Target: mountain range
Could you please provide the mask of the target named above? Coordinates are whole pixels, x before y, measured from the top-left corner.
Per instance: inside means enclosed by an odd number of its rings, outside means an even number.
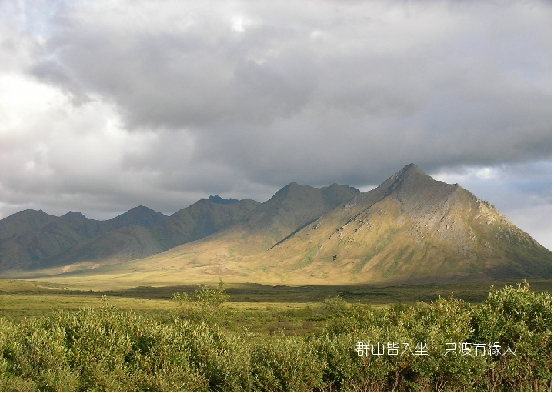
[[[50,275],[86,274],[134,277],[136,282],[155,284],[194,281],[213,281],[221,276],[225,281],[298,284],[319,283],[378,283],[387,282],[410,283],[532,277],[552,278],[552,253],[514,225],[492,205],[478,198],[457,184],[453,185],[434,180],[411,163],[369,192],[362,192],[350,186],[334,184],[320,189],[291,182],[264,203],[211,196],[168,216],[143,206],[136,207],[121,215],[106,221],[88,219],[79,213],[70,212],[58,218],[40,211],[26,210],[0,220],[0,274],[16,275],[25,272],[46,272]]]

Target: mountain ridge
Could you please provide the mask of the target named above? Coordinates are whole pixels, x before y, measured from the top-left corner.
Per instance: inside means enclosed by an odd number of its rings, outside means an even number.
[[[85,272],[91,267],[78,268],[75,261],[95,263],[95,274],[135,274],[137,281],[146,280],[141,274],[156,277],[156,283],[174,280],[212,280],[222,276],[225,280],[267,283],[360,283],[452,281],[514,277],[552,277],[552,254],[511,222],[489,203],[480,199],[459,185],[437,181],[410,163],[372,190],[363,193],[352,187],[335,184],[320,188],[290,183],[279,190],[266,202],[226,200],[216,196],[201,200],[152,225],[128,225],[113,231],[103,232],[67,249],[57,261],[67,268]],[[69,222],[83,233],[82,217],[71,213]],[[102,225],[92,222],[88,224],[90,233]],[[10,240],[2,239],[0,243],[0,262],[3,257],[3,244]],[[37,226],[51,219],[41,214]],[[154,219],[162,217],[143,208]]]
[[[479,199],[459,185],[436,181],[413,165],[409,165],[386,180],[378,187],[344,202],[299,229],[268,249],[245,249],[245,244],[253,240],[245,235],[244,228],[236,226],[198,242],[186,244],[160,254],[121,266],[120,272],[132,269],[142,273],[157,271],[159,283],[169,279],[169,275],[186,275],[188,280],[214,281],[219,277],[229,281],[295,285],[341,283],[418,283],[444,281],[490,280],[510,277],[519,278],[533,277],[552,278],[552,254],[513,224],[490,204]]]
[[[305,235],[309,229],[297,233],[297,246],[293,241],[279,246],[293,250],[288,256],[279,255],[282,260],[289,260],[289,269],[305,268],[316,263],[310,274],[325,270],[327,262],[341,264],[341,271],[349,270],[354,281],[362,272],[371,277],[372,282],[396,279],[403,281],[431,279],[443,279],[515,276],[524,277],[551,277],[551,253],[514,225],[491,205],[481,200],[460,186],[439,182],[426,175],[414,166],[404,168],[377,188],[361,195],[341,208],[337,209],[311,228],[321,230],[327,226],[326,238],[316,238],[313,234]],[[309,242],[317,244],[315,249],[298,240],[303,236],[309,238]],[[334,227],[328,226],[328,221],[334,222]],[[533,254],[530,259],[525,249]]]
[[[80,212],[69,212],[59,217],[33,210],[17,213],[0,221],[0,233],[10,234],[12,239],[0,238],[0,270],[24,270],[68,265],[80,262],[90,262],[94,267],[101,263],[112,263],[147,257],[167,250],[173,247],[203,238],[239,222],[250,220],[250,226],[268,220],[267,229],[273,228],[271,222],[273,217],[263,215],[265,211],[255,210],[263,204],[250,199],[237,200],[233,199],[224,199],[216,195],[199,201],[168,216],[141,205],[111,219],[102,221],[87,218]],[[315,213],[320,214],[343,199],[355,194],[357,190],[344,186],[325,187],[320,189],[294,184],[284,187],[276,193],[285,201],[292,200],[287,195],[297,198],[301,190],[311,190],[310,198],[322,193],[329,200]],[[296,230],[298,225],[305,225],[305,218],[293,218],[291,222],[285,222],[279,227],[286,235],[288,230]],[[296,215],[305,216],[313,220],[313,215],[306,206]],[[17,224],[18,217],[27,217],[27,224]],[[283,209],[282,205],[278,202],[274,207]],[[294,206],[283,207],[294,212]],[[256,219],[256,214],[264,217]]]
[[[81,262],[93,262],[94,267],[100,262],[114,262],[144,257],[164,251],[177,245],[203,237],[239,220],[259,202],[248,200],[231,205],[217,203],[203,199],[188,207],[168,216],[141,205],[111,219],[102,221],[87,218],[80,212],[69,212],[59,217],[50,216],[47,225],[19,225],[23,230],[15,231],[12,216],[0,221],[0,234],[6,220],[7,226],[13,235],[9,238],[0,239],[0,270],[25,270],[50,267]],[[226,213],[220,223],[213,217],[201,217],[205,212],[208,216],[210,205],[215,210]],[[179,225],[173,225],[183,215],[187,216],[184,220],[187,227],[184,231]],[[27,211],[26,216],[44,216],[36,211]]]

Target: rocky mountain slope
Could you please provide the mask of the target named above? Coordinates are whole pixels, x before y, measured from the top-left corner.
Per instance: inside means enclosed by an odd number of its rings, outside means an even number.
[[[334,283],[412,283],[534,277],[552,278],[552,254],[513,224],[490,204],[477,198],[458,184],[452,185],[434,180],[413,164],[407,166],[373,190],[355,196],[316,218],[317,213],[303,219],[304,225],[288,226],[289,234],[278,230],[287,219],[282,216],[287,210],[284,196],[295,190],[295,202],[300,206],[308,189],[294,190],[299,185],[291,184],[253,212],[249,221],[232,226],[201,241],[187,244],[148,258],[131,262],[110,270],[110,275],[133,271],[138,275],[155,272],[156,283],[166,283],[177,277],[191,281],[215,281],[220,277],[227,281],[281,284]]]
[[[12,234],[0,240],[0,267],[25,269],[64,265],[64,269],[50,270],[48,275],[72,271],[87,274],[142,284],[160,285],[173,283],[217,281],[221,277],[226,281],[283,284],[338,283],[409,283],[531,277],[552,278],[552,253],[515,226],[493,206],[481,200],[457,184],[451,185],[433,179],[411,163],[371,191],[361,193],[354,188],[335,184],[320,189],[291,183],[280,190],[264,204],[249,200],[226,200],[216,197],[201,200],[169,217],[140,207],[125,216],[102,222],[86,219],[75,212],[58,218],[40,213],[21,212],[17,214],[27,219],[22,223],[11,217],[0,221],[0,233]],[[89,265],[80,268],[76,262],[95,263],[93,274]]]
[[[270,200],[262,204],[252,200],[224,199],[218,196],[211,196],[207,199],[202,199],[168,217],[143,206],[136,207],[121,215],[109,220],[101,221],[88,219],[80,213],[70,212],[61,217],[51,216],[41,211],[26,210],[0,220],[0,271],[38,269],[78,263],[87,263],[89,267],[147,257],[205,237],[238,223],[244,223],[243,227],[250,238],[246,248],[271,246],[337,205],[354,197],[360,191],[347,186],[334,185],[320,189],[292,183],[281,190]],[[74,270],[68,267],[65,271]]]
[[[452,185],[436,181],[413,165],[409,165],[387,180],[377,188],[355,198],[298,233],[288,241],[276,247],[265,255],[268,260],[282,260],[279,270],[285,273],[292,270],[298,274],[323,278],[340,276],[346,281],[384,282],[389,281],[410,282],[517,277],[537,277],[552,278],[552,254],[524,232],[518,228],[490,204],[477,198],[458,184]]]

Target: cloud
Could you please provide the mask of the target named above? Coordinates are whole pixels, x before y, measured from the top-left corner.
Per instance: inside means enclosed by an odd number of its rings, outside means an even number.
[[[515,162],[535,157],[549,157],[551,134],[550,17],[542,3],[518,3],[509,5],[437,3],[338,4],[334,2],[308,3],[294,13],[287,7],[261,3],[235,3],[234,9],[207,2],[203,8],[190,2],[157,4],[157,17],[150,17],[153,2],[121,3],[111,9],[102,2],[67,8],[50,26],[51,34],[47,42],[47,54],[56,58],[56,63],[39,62],[31,71],[37,78],[66,87],[73,80],[87,93],[92,92],[115,102],[129,130],[187,129],[217,152],[217,138],[238,140],[240,144],[274,159],[269,165],[277,171],[291,169],[280,159],[292,141],[288,130],[295,129],[296,144],[316,146],[318,161],[332,157],[343,139],[356,145],[345,150],[360,168],[359,181],[376,181],[384,172],[368,174],[366,166],[375,159],[395,168],[408,156],[427,165]],[[395,155],[387,154],[392,138],[395,142]],[[260,134],[269,135],[268,143],[260,143]],[[239,159],[227,153],[229,166]],[[334,160],[350,171],[349,165],[339,158]],[[183,25],[176,22],[175,14],[183,18]],[[119,17],[115,15],[123,9],[130,10]],[[313,123],[318,131],[304,128]],[[293,157],[294,162],[302,163],[302,157]],[[283,180],[274,175],[274,183]],[[324,164],[320,172],[328,172]]]
[[[360,2],[310,1],[299,3],[254,2],[122,1],[3,2],[0,8],[0,200],[2,214],[22,206],[51,206],[58,210],[80,209],[106,215],[143,203],[169,213],[209,194],[264,200],[289,181],[322,186],[336,182],[361,187],[378,184],[407,163],[414,162],[429,173],[451,173],[475,167],[486,178],[502,167],[507,184],[518,184],[523,175],[509,172],[506,168],[524,168],[551,161],[552,129],[551,98],[551,5],[546,2]],[[551,173],[535,179],[541,187],[551,183]],[[520,191],[530,198],[534,190]]]

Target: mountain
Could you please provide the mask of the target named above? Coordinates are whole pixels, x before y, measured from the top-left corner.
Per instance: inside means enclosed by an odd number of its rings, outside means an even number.
[[[49,215],[40,210],[39,211],[29,209],[13,214],[1,220],[0,221],[0,240],[9,238],[15,235],[19,235],[25,233],[39,230],[51,223],[55,221],[57,217]]]
[[[226,199],[215,196],[200,201],[167,217],[141,206],[111,220],[103,221],[88,220],[78,212],[56,217],[30,211],[18,213],[22,223],[12,216],[0,221],[0,233],[11,233],[11,237],[0,239],[0,269],[35,269],[56,266],[64,267],[49,270],[48,275],[77,270],[85,283],[91,263],[95,267],[94,274],[112,282],[159,285],[180,283],[217,281],[219,277],[230,282],[250,282],[280,284],[410,283],[540,277],[552,278],[552,253],[514,225],[492,205],[478,198],[459,185],[436,181],[413,164],[409,164],[371,191],[361,193],[355,188],[336,184],[321,188],[291,183],[281,189],[266,202]]]
[[[341,277],[343,281],[367,282],[412,282],[477,279],[494,279],[510,277],[537,277],[552,278],[552,254],[510,221],[490,204],[477,198],[458,184],[452,185],[434,180],[413,164],[407,166],[373,190],[362,194],[324,217],[267,253],[266,260],[282,260],[279,269],[284,276],[289,271],[314,278]]]
[[[246,199],[240,201],[223,203],[210,199],[202,199],[190,206],[177,212],[170,216],[163,226],[159,226],[153,229],[156,235],[161,244],[167,249],[189,242],[203,238],[228,227],[233,224],[246,220],[250,215],[260,204],[254,200]]]
[[[349,200],[360,192],[356,189],[346,186],[333,185],[319,189],[292,183],[279,191],[272,199],[262,204],[252,200],[224,199],[216,195],[199,201],[188,207],[180,210],[169,217],[143,206],[136,207],[121,215],[106,221],[91,220],[77,212],[70,212],[60,217],[50,216],[43,212],[29,211],[17,213],[0,221],[0,232],[7,234],[0,241],[0,271],[38,269],[59,266],[66,266],[78,263],[87,263],[91,266],[97,267],[103,264],[127,261],[160,253],[179,245],[198,240],[239,223],[245,223],[241,227],[249,241],[245,241],[246,247],[258,251],[267,249],[344,201]]]
[[[64,254],[88,240],[122,227],[129,225],[147,225],[149,221],[159,222],[162,215],[144,207],[138,207],[113,219],[104,221],[89,219],[78,212],[69,212],[60,217],[52,216],[40,211],[28,210],[14,214],[0,221],[0,231],[3,235],[0,239],[0,270],[7,270],[11,269],[24,270],[55,265],[63,258]]]
[[[0,271],[37,269],[83,262],[93,262],[93,267],[99,264],[118,262],[145,257],[164,251],[181,244],[199,239],[244,219],[260,203],[250,200],[225,200],[217,196],[215,200],[203,199],[188,207],[183,209],[168,217],[144,206],[138,206],[112,219],[103,221],[89,219],[78,212],[69,212],[61,217],[51,216],[41,211],[28,210],[14,214],[0,221]]]
[[[334,184],[328,187],[316,188],[306,185],[300,185],[294,182],[282,188],[268,200],[255,209],[245,222],[230,228],[229,235],[234,236],[239,232],[242,240],[236,247],[247,254],[256,253],[267,250],[291,236],[298,231],[318,218],[327,213],[340,204],[350,200],[359,194],[359,190],[349,186]]]
[[[229,282],[252,282],[272,284],[407,283],[541,277],[552,278],[552,253],[514,225],[492,205],[478,198],[457,184],[453,185],[434,180],[411,163],[372,190],[364,193],[352,192],[354,196],[329,200],[329,195],[337,195],[337,191],[349,193],[343,186],[339,189],[334,186],[314,192],[312,188],[291,183],[253,211],[249,219],[197,242],[185,244],[160,254],[120,265],[109,271],[116,276],[132,270],[139,281],[147,274],[158,284],[178,281],[197,282],[215,281],[220,277]]]
[[[88,238],[96,235],[106,230],[105,225],[98,221],[87,219],[79,213],[70,212],[60,217],[50,216],[48,225],[34,227],[29,225],[20,226],[22,229],[8,238],[0,239],[0,269],[4,270],[13,269],[29,269],[47,266],[52,257],[60,254]],[[39,217],[40,212],[28,212],[30,216]],[[3,225],[4,220],[13,219],[12,215],[0,221]],[[16,215],[16,219],[22,218]]]
[[[112,219],[105,221],[110,224],[112,228],[117,229],[132,225],[142,226],[145,227],[163,223],[168,216],[144,206],[140,205]]]

